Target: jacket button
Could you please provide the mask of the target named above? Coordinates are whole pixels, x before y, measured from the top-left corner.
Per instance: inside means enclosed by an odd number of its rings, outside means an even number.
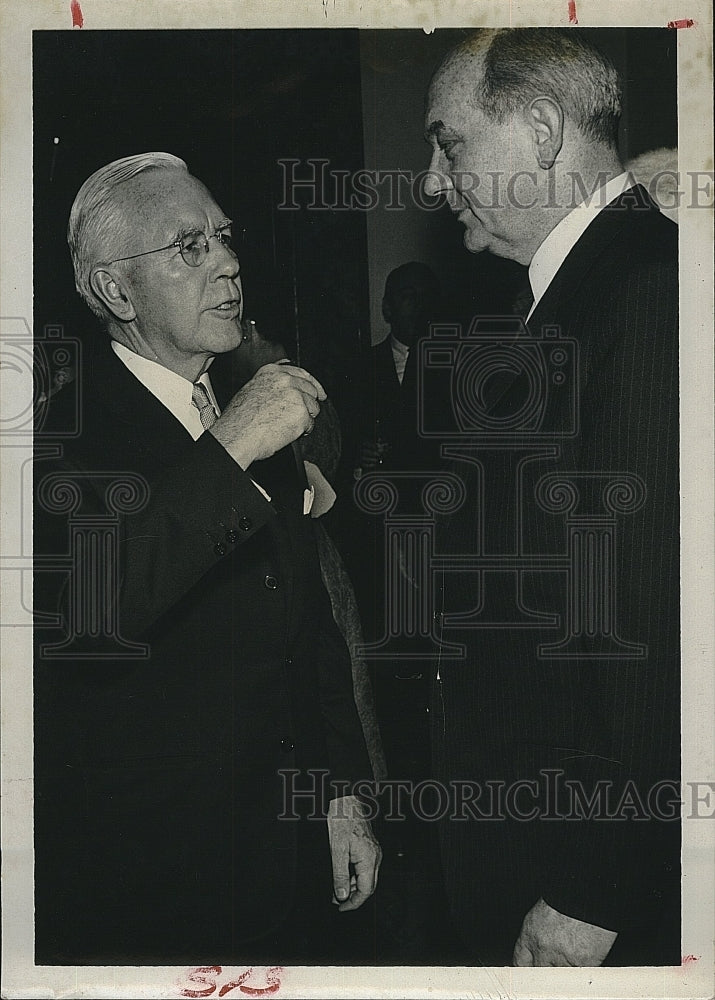
[[[226,541],[230,543],[235,543],[238,539],[239,536],[237,531],[234,529],[229,529],[226,533]]]
[[[264,585],[267,589],[272,590],[276,590],[278,587],[278,580],[275,576],[271,575],[266,575],[264,579]]]
[[[222,556],[226,554],[227,550],[227,546],[222,542],[217,542],[214,547],[214,553],[218,556]]]
[[[252,521],[248,516],[244,516],[240,518],[239,523],[239,528],[243,531],[249,531],[252,527]]]
[[[294,744],[290,740],[284,739],[281,742],[281,750],[285,753],[291,753],[294,749]]]

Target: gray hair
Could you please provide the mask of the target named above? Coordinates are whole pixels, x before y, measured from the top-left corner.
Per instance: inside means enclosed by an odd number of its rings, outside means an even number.
[[[584,38],[578,30],[538,29],[501,29],[494,31],[484,57],[484,73],[476,95],[478,104],[489,117],[500,122],[537,97],[547,96],[556,101],[587,138],[616,149],[618,125],[621,113],[621,84],[618,73],[610,60]],[[484,37],[485,33],[471,37],[465,45],[470,48]]]
[[[174,155],[163,152],[148,152],[125,157],[114,161],[97,170],[82,185],[73,202],[68,224],[67,237],[73,264],[77,291],[94,314],[104,321],[108,318],[108,312],[91,287],[91,270],[97,264],[109,262],[126,248],[126,242],[131,236],[117,190],[122,184],[147,171],[159,169],[176,169],[188,171],[186,163]]]

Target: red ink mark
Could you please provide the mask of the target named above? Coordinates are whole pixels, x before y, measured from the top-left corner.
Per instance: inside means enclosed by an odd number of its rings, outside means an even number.
[[[689,28],[695,25],[696,23],[693,19],[689,19],[684,19],[674,20],[668,22],[667,27],[670,29],[680,29]]]
[[[690,955],[683,956],[681,963],[684,966],[694,963],[698,961],[699,957],[692,954],[688,954]]]
[[[187,987],[181,990],[181,995],[186,997],[195,998],[210,996],[216,989],[217,983],[207,978],[207,974],[212,973],[216,976],[220,975],[223,967],[217,966],[209,967],[198,967],[190,971],[187,978],[187,983],[192,983],[196,986],[204,986],[204,989],[194,989]]]
[[[281,980],[280,976],[283,971],[282,967],[272,967],[267,969],[265,977],[266,982],[266,986],[259,987],[246,984],[246,980],[250,978],[253,972],[253,968],[249,968],[234,981],[224,984],[219,991],[219,997],[223,997],[233,989],[238,988],[241,993],[253,997],[258,997],[272,994],[278,991],[281,985]]]
[[[568,5],[568,13],[569,23],[577,25],[578,23],[578,19],[576,9],[576,4],[575,0],[569,0]]]
[[[71,0],[72,27],[83,28],[83,16],[79,1],[80,0]]]
[[[265,985],[258,986],[245,983],[254,975],[254,967],[248,967],[237,978],[225,983],[219,990],[218,996],[223,997],[236,988],[243,994],[252,997],[260,997],[273,994],[280,990],[283,967],[270,967],[266,969],[263,978]],[[216,979],[222,975],[223,969],[219,966],[195,967],[187,975],[186,984],[180,991],[181,996],[192,998],[210,997],[216,990],[218,986]]]

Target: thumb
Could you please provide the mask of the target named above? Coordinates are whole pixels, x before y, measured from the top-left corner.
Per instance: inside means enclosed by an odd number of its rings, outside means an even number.
[[[349,897],[350,889],[349,854],[349,849],[334,848],[332,852],[333,888],[335,897],[340,901],[344,901]]]
[[[520,935],[514,947],[512,962],[514,966],[521,967],[533,967],[535,963],[534,957],[529,947],[524,944]]]

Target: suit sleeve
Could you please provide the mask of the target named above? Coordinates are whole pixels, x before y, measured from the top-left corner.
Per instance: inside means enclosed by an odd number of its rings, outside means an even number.
[[[321,623],[316,640],[315,654],[318,667],[318,687],[332,779],[348,785],[347,790],[336,788],[334,795],[352,794],[352,787],[355,782],[372,778],[372,770],[355,699],[350,654],[346,644],[335,623],[327,592],[321,607]]]
[[[582,398],[582,433],[578,470],[588,473],[625,472],[640,478],[646,497],[640,509],[618,517],[616,554],[616,627],[621,638],[646,645],[644,659],[593,659],[567,665],[572,700],[585,725],[592,727],[592,753],[574,762],[571,774],[587,795],[598,797],[598,782],[605,782],[611,819],[581,819],[558,824],[553,833],[549,872],[543,894],[546,902],[561,912],[593,924],[618,931],[645,918],[679,890],[679,834],[677,796],[679,774],[679,551],[677,270],[673,263],[654,262],[631,266],[612,287],[598,319],[601,356]]]
[[[276,516],[275,508],[265,499],[247,474],[231,458],[219,442],[209,434],[203,434],[196,442],[189,444],[174,463],[158,470],[156,476],[142,478],[146,499],[140,509],[119,517],[117,592],[113,595],[120,634],[127,639],[138,639],[198,581],[233,550],[244,543]],[[82,463],[62,462],[60,470],[82,486],[82,514],[107,516],[106,499],[97,492],[96,481]],[[70,623],[78,612],[71,604],[82,599],[79,581],[83,573],[93,571],[80,562],[61,597],[63,613]],[[41,516],[43,512],[41,503],[37,508]]]

